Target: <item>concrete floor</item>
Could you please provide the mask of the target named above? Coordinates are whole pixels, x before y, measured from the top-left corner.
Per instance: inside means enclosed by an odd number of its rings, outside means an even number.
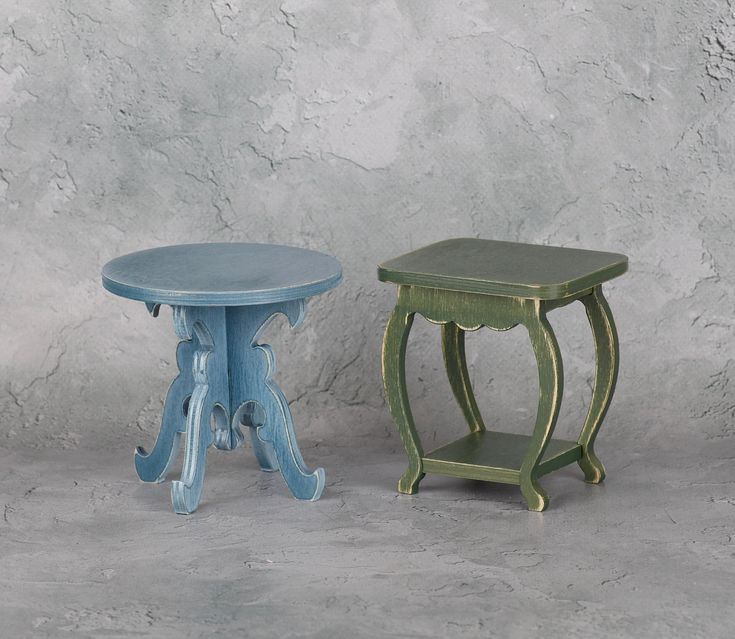
[[[542,480],[551,497],[551,508],[543,514],[526,512],[517,488],[429,476],[416,497],[397,496],[394,487],[405,461],[394,439],[339,447],[303,447],[306,459],[327,467],[327,488],[320,502],[304,504],[291,499],[279,475],[260,473],[250,452],[211,452],[201,510],[189,517],[171,513],[167,484],[150,486],[136,481],[130,451],[0,451],[0,636],[5,637],[188,637],[211,636],[272,637],[590,637],[735,637],[735,546],[732,541],[735,518],[735,465],[726,450],[693,460],[685,452],[627,455],[599,446],[610,476],[603,487],[587,486],[574,466]]]

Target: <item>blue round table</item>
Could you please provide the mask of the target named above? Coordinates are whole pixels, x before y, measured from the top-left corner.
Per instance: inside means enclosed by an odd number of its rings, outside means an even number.
[[[303,321],[306,299],[336,287],[342,279],[340,263],[334,258],[311,250],[285,246],[243,243],[212,243],[169,246],[136,252],[114,259],[105,265],[102,272],[103,287],[116,295],[144,302],[155,318],[162,303],[172,306],[175,330],[180,340],[177,350],[178,373],[167,393],[159,435],[150,454],[139,446],[135,454],[135,467],[141,480],[161,483],[179,451],[179,435],[187,433],[181,480],[172,482],[171,494],[174,511],[187,515],[197,510],[203,485],[207,449],[213,443],[218,449],[233,450],[243,442],[242,425],[250,427],[253,449],[263,471],[279,471],[297,499],[318,500],[324,488],[325,476],[322,467],[310,472],[303,461],[294,432],[288,402],[272,377],[276,370],[275,357],[270,346],[256,341],[264,328],[277,313],[285,314],[293,328]]]

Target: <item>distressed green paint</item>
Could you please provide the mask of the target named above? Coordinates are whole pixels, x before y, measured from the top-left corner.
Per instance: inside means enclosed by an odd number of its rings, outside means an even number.
[[[426,472],[501,483],[520,484],[520,469],[529,447],[531,437],[526,435],[485,431],[479,431],[465,436],[425,455],[422,461]],[[538,468],[537,476],[541,476],[580,459],[582,454],[582,447],[576,442],[553,439],[549,442]]]
[[[568,297],[623,274],[627,269],[628,261],[626,256],[620,254],[552,246],[527,244],[470,238],[457,238],[438,242],[384,262],[378,266],[378,278],[383,281],[412,286],[523,298],[556,299]]]
[[[424,476],[422,463],[423,449],[414,423],[406,386],[405,371],[405,356],[408,336],[413,322],[414,313],[405,312],[401,306],[397,305],[392,314],[387,325],[382,350],[382,369],[384,382],[391,412],[399,428],[399,432],[410,462],[408,468],[398,482],[398,490],[403,493],[410,494],[417,492],[419,483]]]
[[[422,315],[431,322],[439,324],[453,322],[466,331],[473,331],[485,326],[500,331],[508,330],[519,323],[519,319],[525,312],[526,301],[520,298],[486,295],[447,290],[426,288],[414,286],[399,286],[398,304]]]
[[[557,341],[543,309],[543,302],[533,299],[534,313],[527,316],[525,322],[537,361],[539,380],[539,397],[536,421],[529,445],[520,470],[520,483],[521,491],[528,504],[529,510],[544,511],[548,505],[548,497],[538,482],[540,462],[552,436],[558,416],[563,394],[563,371],[561,355]]]
[[[615,324],[608,304],[602,293],[601,288],[596,287],[592,294],[582,299],[594,337],[596,356],[596,371],[594,388],[588,413],[578,441],[582,448],[583,454],[579,464],[585,475],[586,481],[596,484],[601,482],[605,477],[605,468],[594,453],[594,442],[613,397],[619,368],[619,343]]]
[[[601,289],[601,284],[617,274],[621,264],[627,268],[627,257],[602,252],[596,259],[593,252],[514,244],[533,264],[525,271],[515,262],[520,288],[507,281],[494,281],[492,272],[478,270],[483,262],[476,250],[480,241],[490,253],[501,244],[504,251],[509,244],[478,240],[471,242],[473,252],[463,263],[456,252],[456,240],[417,250],[408,262],[401,262],[406,256],[388,262],[393,270],[379,268],[380,279],[399,283],[397,303],[386,330],[382,354],[383,376],[388,403],[408,456],[409,467],[399,481],[398,492],[414,494],[426,472],[519,485],[530,510],[542,511],[548,506],[549,498],[538,481],[541,476],[577,461],[584,472],[586,481],[597,484],[605,478],[604,467],[594,453],[594,442],[612,398],[618,370],[618,340],[611,313]],[[536,423],[530,436],[487,431],[473,393],[466,362],[464,333],[485,326],[498,331],[508,330],[520,324],[527,328],[537,361],[539,380],[539,396]],[[442,349],[450,386],[469,426],[470,434],[425,456],[413,419],[406,387],[405,358],[407,339],[416,313],[441,326]],[[563,369],[561,352],[546,313],[579,300],[585,307],[595,342],[597,366],[591,405],[577,443],[552,439],[563,396]],[[546,264],[549,275],[544,282],[558,281],[560,273],[569,276],[569,280],[544,289],[548,296],[556,289],[560,296],[547,299],[541,297],[477,293],[467,289],[489,283],[487,290],[523,290],[527,285],[539,290],[533,278],[542,272],[542,258],[561,258],[562,265]],[[414,277],[417,263],[424,265],[423,281],[433,283],[434,287],[408,285],[401,268],[410,265]],[[465,290],[458,290],[457,275],[462,269],[473,270],[473,282],[461,284]],[[443,267],[454,276],[453,289],[442,288],[447,282]],[[437,263],[432,266],[425,251],[431,248],[437,252]],[[608,268],[585,270],[596,264],[608,264]],[[581,255],[584,259],[575,267],[574,260]]]
[[[442,325],[442,348],[448,379],[453,392],[472,433],[482,432],[486,430],[484,423],[475,399],[466,362],[465,345],[465,331],[457,326],[453,321]]]

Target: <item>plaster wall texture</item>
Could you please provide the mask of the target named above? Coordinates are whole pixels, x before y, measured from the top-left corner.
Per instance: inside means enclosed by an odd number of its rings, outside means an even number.
[[[735,234],[735,153],[735,6],[732,1],[463,1],[416,0],[337,3],[317,0],[190,2],[0,0],[0,440],[4,447],[106,447],[153,441],[167,385],[176,372],[170,312],[153,321],[142,306],[104,293],[99,280],[100,266],[118,254],[158,245],[203,241],[250,241],[292,244],[329,252],[343,261],[345,280],[339,289],[312,302],[305,326],[293,333],[279,320],[267,332],[280,358],[279,381],[291,400],[298,431],[304,441],[387,438],[398,444],[380,387],[379,347],[395,291],[376,280],[375,263],[445,237],[470,236],[617,251],[630,255],[631,273],[606,287],[622,341],[622,378],[598,448],[667,448],[695,441],[707,450],[735,445]],[[468,349],[472,374],[487,423],[525,432],[535,416],[536,373],[526,334],[518,328],[507,334],[472,334]],[[409,379],[418,426],[431,444],[465,431],[444,377],[436,328],[417,321],[409,349]],[[573,434],[582,422],[593,376],[593,348],[581,304],[552,314],[565,357],[567,381],[559,434]]]

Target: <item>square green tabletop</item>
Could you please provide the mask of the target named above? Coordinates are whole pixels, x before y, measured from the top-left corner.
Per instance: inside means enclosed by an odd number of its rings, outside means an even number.
[[[392,283],[491,295],[545,299],[558,299],[568,297],[601,284],[624,273],[628,265],[627,257],[621,254],[570,248],[469,238],[456,238],[435,243],[379,264],[378,275],[380,280]]]

